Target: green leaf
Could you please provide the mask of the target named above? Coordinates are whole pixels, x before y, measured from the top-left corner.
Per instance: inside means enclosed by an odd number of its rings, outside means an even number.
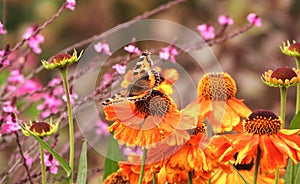
[[[290,126],[289,130],[290,129],[300,129],[300,111],[298,111],[296,115],[295,115],[291,121]]]
[[[52,157],[53,155],[55,159],[59,162],[66,172],[68,177],[71,175],[71,169],[67,162],[53,149],[51,147],[47,142],[45,142],[39,137],[31,133],[23,124],[18,121],[19,126],[23,129],[25,130],[39,142],[43,148],[47,150],[51,155],[52,153]]]
[[[298,184],[299,182],[300,184],[300,162],[298,162],[298,163],[294,165],[295,173],[295,178],[294,183]]]
[[[104,173],[103,180],[109,175],[114,172],[118,170],[118,160],[119,162],[122,158],[122,155],[119,148],[118,141],[116,140],[111,136],[111,139],[109,144],[108,145],[108,149],[107,154],[104,165]]]
[[[293,182],[293,166],[292,161],[289,157],[288,163],[284,177],[284,183],[287,184],[292,184]]]
[[[80,157],[79,161],[78,172],[76,183],[79,184],[86,184],[87,174],[87,141],[85,140],[83,140],[82,148]]]

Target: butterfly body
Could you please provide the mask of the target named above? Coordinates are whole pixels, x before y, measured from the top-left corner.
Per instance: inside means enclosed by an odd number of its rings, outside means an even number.
[[[156,70],[150,68],[153,66],[153,62],[150,57],[150,52],[146,51],[144,51],[140,57],[140,59],[138,60],[133,72],[132,79],[131,83],[129,84],[127,89],[123,90],[122,90],[118,93],[114,94],[114,95],[103,102],[102,104],[106,106],[111,104],[118,103],[119,103],[125,100],[133,101],[134,102],[144,100],[149,97],[153,89],[154,88],[159,85],[159,84],[161,80],[159,74]]]

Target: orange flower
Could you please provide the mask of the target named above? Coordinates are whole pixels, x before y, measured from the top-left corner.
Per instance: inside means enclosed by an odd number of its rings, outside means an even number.
[[[133,184],[136,183],[138,183],[141,166],[141,157],[137,155],[130,155],[127,162],[119,162],[119,168],[118,172],[121,173],[123,180],[128,181]],[[157,173],[160,169],[161,167],[161,163],[159,162],[156,163],[148,164],[145,165],[143,181],[142,183],[144,184],[151,183],[153,179],[153,173]]]
[[[246,131],[235,136],[231,143],[231,147],[230,147],[224,151],[223,149],[219,161],[222,162],[226,162],[232,159],[236,154],[235,164],[248,164],[254,161],[256,158],[258,151],[261,151],[260,164],[261,171],[265,173],[271,173],[275,172],[276,168],[284,168],[287,166],[288,158],[290,158],[295,163],[300,161],[300,141],[299,130],[289,130],[281,129],[281,121],[273,112],[265,110],[257,110],[252,113],[244,122],[244,127]]]
[[[213,176],[211,179],[211,184],[233,183],[244,183],[244,182],[238,172],[234,170],[233,171],[229,173],[225,172],[220,168],[214,172]],[[250,170],[246,170],[248,169],[246,168],[243,169],[243,165],[238,165],[242,168],[238,169],[237,169],[242,176],[250,183],[253,183],[254,173],[254,169]],[[257,179],[257,183],[262,184],[273,184],[274,182],[275,177],[272,177],[259,173]],[[279,184],[283,184],[284,182],[284,180],[283,179],[279,179]]]
[[[200,119],[205,119],[203,118],[208,117],[210,123],[215,133],[220,133],[226,131],[237,130],[235,131],[242,132],[242,127],[241,118],[246,118],[252,111],[240,100],[234,97],[237,91],[235,82],[228,73],[221,73],[211,73],[205,74],[199,82],[198,87],[198,101],[200,105]]]
[[[169,183],[186,183],[188,179],[188,173],[193,171],[193,180],[197,183],[207,183],[208,178],[210,177],[210,173],[211,169],[208,161],[206,157],[206,153],[201,149],[201,143],[206,141],[205,132],[205,126],[203,123],[199,123],[197,127],[194,131],[190,138],[185,144],[180,147],[176,146],[171,147],[165,144],[165,146],[162,145],[156,148],[148,150],[148,157],[152,157],[153,155],[157,155],[159,151],[167,156],[162,162],[164,166],[157,175],[157,180],[158,178],[159,183],[165,183],[166,181]],[[172,152],[172,154],[168,153]]]
[[[147,148],[151,147],[165,139],[169,139],[168,136],[174,136],[173,132],[177,129],[190,129],[194,128],[197,122],[197,112],[190,109],[179,111],[176,106],[176,105],[170,97],[157,90],[153,90],[151,94],[147,99],[134,102],[130,101],[125,101],[118,103],[109,105],[104,108],[106,119],[112,121],[116,121],[107,130],[114,133],[114,138],[118,139],[122,144],[124,143],[128,146],[143,146]]]
[[[120,171],[116,171],[118,172],[115,172],[106,177],[106,178],[103,182],[102,184],[130,184],[130,181],[127,180],[123,178],[122,173]]]

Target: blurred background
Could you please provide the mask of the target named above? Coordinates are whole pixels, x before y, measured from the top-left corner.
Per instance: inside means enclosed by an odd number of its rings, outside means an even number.
[[[188,0],[172,7],[149,18],[173,21],[187,27],[198,33],[196,26],[203,23],[209,23],[218,28],[217,20],[219,15],[227,15],[233,18],[234,24],[229,27],[224,34],[229,34],[248,24],[246,17],[251,12],[258,14],[262,20],[262,26],[253,28],[249,31],[225,42],[215,45],[211,47],[224,71],[229,73],[236,81],[238,89],[237,98],[244,99],[244,101],[252,110],[261,108],[273,110],[276,114],[280,115],[280,102],[279,89],[268,87],[262,83],[260,77],[263,72],[269,69],[275,70],[278,67],[295,67],[296,65],[293,58],[283,55],[279,48],[283,41],[290,40],[300,40],[300,0],[249,1],[243,0],[212,0],[208,1],[200,0]],[[108,1],[104,0],[78,0],[75,11],[64,11],[57,20],[41,32],[45,37],[45,42],[41,45],[43,52],[39,55],[34,56],[38,61],[43,58],[48,58],[54,54],[73,44],[97,34],[104,32],[141,14],[168,2],[167,0],[112,0]],[[8,42],[12,47],[20,40],[27,27],[36,24],[40,25],[51,17],[64,2],[63,0],[3,0],[0,4],[0,19],[4,24],[8,34],[0,36],[1,50]],[[295,110],[295,87],[288,88],[287,107],[287,122],[292,118]],[[103,164],[103,160],[99,159],[95,156],[90,156],[89,162],[91,167],[98,168]],[[40,76],[45,85],[49,80],[49,76],[42,72]],[[188,67],[188,64],[179,57],[178,62],[182,63]],[[98,155],[92,148],[88,154],[91,155]],[[5,153],[0,155],[5,159],[9,157],[9,153]],[[61,137],[62,142],[68,138]],[[100,176],[96,174],[96,178]]]

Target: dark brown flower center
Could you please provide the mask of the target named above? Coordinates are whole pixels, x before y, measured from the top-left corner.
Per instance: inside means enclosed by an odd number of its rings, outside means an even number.
[[[157,115],[162,117],[163,116],[169,112],[171,105],[171,101],[168,96],[159,91],[155,90],[154,89],[151,93],[151,94],[147,99],[138,101],[135,102],[136,108],[137,111],[145,115],[146,117],[150,115],[154,116]]]
[[[55,56],[51,59],[50,63],[55,63],[53,62],[59,63],[64,60],[66,59],[70,59],[72,56],[69,54],[59,54]]]
[[[202,123],[198,123],[197,127],[193,130],[192,135],[197,135],[201,133],[203,134],[206,133],[206,125]]]
[[[207,100],[221,101],[225,101],[230,99],[235,96],[236,92],[236,85],[234,81],[229,74],[225,73],[220,73],[216,74],[210,74],[206,75],[200,80],[198,88],[198,96]]]
[[[251,115],[249,116],[247,120],[245,120],[244,127],[246,131],[250,133],[263,135],[266,134],[270,135],[275,134],[279,133],[278,132],[281,128],[281,121],[273,112],[266,110],[256,110],[258,111],[253,111]]]
[[[292,44],[288,47],[288,51],[289,50],[294,52],[295,51],[299,53],[300,53],[300,42],[297,42]]]
[[[246,170],[250,171],[252,169],[254,165],[254,163],[253,158],[250,163],[246,164],[234,164],[233,166],[238,170]],[[235,158],[233,159],[237,159],[238,153],[235,153],[233,157]]]
[[[130,184],[130,181],[127,180],[123,178],[122,173],[120,172],[116,172],[114,173],[113,173],[107,177],[103,183],[104,184]]]
[[[33,123],[30,127],[30,131],[35,132],[39,133],[37,134],[42,134],[43,132],[46,133],[44,132],[49,132],[51,128],[50,125],[50,124],[43,122],[33,122]]]
[[[283,68],[278,68],[274,71],[273,72],[271,76],[273,78],[280,79],[284,81],[287,79],[290,80],[294,77],[297,77],[297,75],[294,70],[293,70],[290,68],[285,67]]]

